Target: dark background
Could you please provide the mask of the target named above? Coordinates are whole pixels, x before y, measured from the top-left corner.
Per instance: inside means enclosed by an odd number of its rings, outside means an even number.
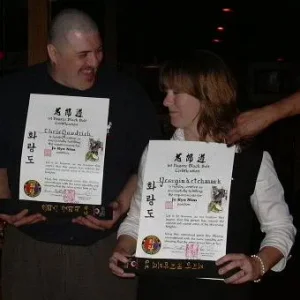
[[[158,88],[157,76],[159,64],[172,55],[187,49],[209,49],[221,55],[228,63],[234,72],[239,82],[238,106],[242,111],[275,102],[292,93],[300,87],[300,46],[298,41],[300,33],[299,15],[300,11],[300,1],[288,0],[278,2],[265,0],[257,1],[208,1],[128,0],[81,0],[52,0],[51,5],[51,18],[63,8],[72,7],[84,10],[92,16],[100,27],[105,42],[108,38],[113,40],[116,45],[115,66],[120,70],[125,72],[139,80],[149,94],[157,110],[165,135],[168,136],[172,131],[166,113],[161,104],[163,97]],[[276,169],[285,189],[286,199],[295,219],[295,224],[299,229],[300,168],[300,118],[296,116],[276,123],[257,137],[265,149],[269,151],[272,155]],[[0,0],[0,50],[5,58],[0,59],[0,77],[27,67],[27,22],[27,0]],[[292,252],[292,257],[284,272],[277,274],[270,274],[258,288],[258,299],[263,299],[262,292],[267,292],[266,297],[279,298],[278,294],[282,289],[288,293],[296,292],[297,284],[299,280],[299,244],[298,239]],[[108,3],[115,8],[116,32],[107,32],[105,19]],[[232,12],[223,12],[221,8],[231,8]],[[217,29],[218,25],[225,28],[221,33]],[[216,38],[221,42],[213,42]]]

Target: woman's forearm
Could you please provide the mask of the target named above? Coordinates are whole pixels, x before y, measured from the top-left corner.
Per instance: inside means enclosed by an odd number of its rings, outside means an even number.
[[[115,250],[117,252],[124,252],[130,255],[134,254],[135,253],[137,241],[132,237],[128,235],[123,235],[119,236],[117,244]]]

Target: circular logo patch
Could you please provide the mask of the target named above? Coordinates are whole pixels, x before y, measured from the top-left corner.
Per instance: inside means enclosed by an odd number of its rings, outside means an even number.
[[[26,195],[33,198],[38,196],[39,195],[41,191],[41,187],[40,183],[35,180],[28,180],[24,185],[24,191]]]
[[[151,235],[146,237],[145,237],[142,242],[142,248],[145,253],[150,254],[154,254],[158,253],[161,248],[161,242],[159,238],[155,236]]]

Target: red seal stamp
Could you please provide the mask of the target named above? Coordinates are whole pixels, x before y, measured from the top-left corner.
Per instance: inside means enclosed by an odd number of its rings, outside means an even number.
[[[166,201],[165,204],[165,209],[173,209],[173,201]]]
[[[198,259],[199,257],[199,245],[196,243],[187,243],[186,246],[186,252],[185,250],[186,259]]]
[[[159,238],[155,236],[151,235],[146,237],[145,237],[142,242],[142,248],[145,253],[153,255],[154,254],[158,253],[161,248],[161,242]]]
[[[75,201],[75,190],[71,189],[66,189],[64,192],[63,198],[64,202],[69,203],[74,203]]]
[[[44,156],[49,157],[53,156],[52,155],[52,149],[44,149]]]
[[[38,196],[40,194],[41,190],[41,186],[39,182],[35,180],[28,180],[24,185],[24,191],[26,195],[33,198]]]

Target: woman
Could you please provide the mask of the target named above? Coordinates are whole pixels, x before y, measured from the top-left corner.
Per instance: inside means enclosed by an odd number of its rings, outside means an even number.
[[[210,297],[210,299],[251,299],[251,291],[252,283],[259,281],[264,274],[270,270],[277,271],[283,270],[294,241],[296,230],[292,222],[292,217],[285,202],[283,189],[277,177],[272,160],[269,154],[258,149],[252,145],[244,146],[240,145],[235,156],[230,197],[227,248],[227,254],[216,261],[219,274],[225,276],[228,271],[238,270],[223,281],[181,278],[141,276],[139,290],[139,299],[181,299],[185,297]],[[160,83],[166,92],[166,96],[163,103],[169,110],[171,124],[177,128],[172,138],[173,140],[188,141],[224,142],[227,135],[234,126],[237,114],[236,99],[236,85],[233,77],[224,62],[215,54],[205,51],[200,51],[168,62],[161,68]],[[110,267],[113,273],[121,277],[131,277],[135,274],[125,274],[123,270],[117,266],[119,262],[127,262],[127,257],[135,253],[139,220],[141,195],[146,154],[147,149],[142,158],[140,166],[138,188],[133,199],[128,215],[119,228],[117,246],[110,260]],[[259,222],[261,231],[266,234],[253,254],[252,234],[255,223],[255,214]]]

